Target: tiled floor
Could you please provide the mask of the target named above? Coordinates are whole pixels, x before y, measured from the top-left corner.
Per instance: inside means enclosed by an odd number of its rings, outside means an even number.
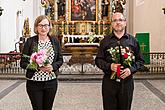
[[[53,110],[103,110],[102,107],[101,86],[101,81],[91,81],[93,82],[88,81],[74,82],[59,81],[58,91],[56,95],[56,98],[54,103]],[[132,110],[165,110],[165,88],[164,83],[165,85],[165,80],[160,79],[162,80],[135,80],[135,85],[134,96],[132,106]],[[23,80],[0,80],[0,110],[32,110],[29,99],[28,98],[25,89],[25,81]]]

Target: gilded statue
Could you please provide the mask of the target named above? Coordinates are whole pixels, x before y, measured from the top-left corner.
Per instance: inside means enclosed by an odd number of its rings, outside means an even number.
[[[27,18],[24,20],[23,31],[23,37],[30,37],[31,35],[31,30],[29,24],[29,18]]]

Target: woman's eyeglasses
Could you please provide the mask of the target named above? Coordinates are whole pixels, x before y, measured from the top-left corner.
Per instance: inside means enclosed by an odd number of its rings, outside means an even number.
[[[42,27],[47,28],[51,25],[47,24],[38,24],[39,29],[40,28],[44,28]]]

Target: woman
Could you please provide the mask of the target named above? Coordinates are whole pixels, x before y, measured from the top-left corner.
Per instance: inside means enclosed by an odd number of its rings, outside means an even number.
[[[37,17],[34,24],[34,32],[38,35],[28,38],[24,46],[24,48],[22,53],[23,55],[21,59],[20,66],[25,69],[27,70],[26,73],[27,80],[26,84],[26,88],[27,92],[32,104],[33,110],[51,110],[53,105],[54,100],[57,89],[57,81],[56,77],[59,69],[63,62],[63,58],[60,49],[60,45],[58,41],[55,37],[50,37],[49,33],[52,27],[51,23],[48,17],[44,15],[40,15],[42,16]],[[44,50],[47,57],[44,57],[46,62],[48,62],[41,65],[38,64],[39,63],[37,59],[37,56],[33,57],[35,56],[37,52],[41,52],[41,50]],[[34,67],[34,63],[39,65],[35,66],[38,68],[30,68],[33,66],[29,66],[29,65],[33,65]],[[27,56],[31,56],[29,60]],[[40,57],[40,62],[42,57]],[[36,58],[35,60],[32,58]]]

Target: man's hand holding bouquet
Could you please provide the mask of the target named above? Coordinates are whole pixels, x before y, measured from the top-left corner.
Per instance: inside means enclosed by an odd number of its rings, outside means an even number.
[[[111,68],[113,72],[112,73],[110,79],[121,79],[121,78],[123,79],[127,77],[131,74],[129,67],[130,67],[132,63],[135,58],[131,50],[127,47],[123,48],[122,46],[119,47],[118,45],[117,47],[108,49],[107,51],[111,54],[111,56],[113,63],[111,64]]]

